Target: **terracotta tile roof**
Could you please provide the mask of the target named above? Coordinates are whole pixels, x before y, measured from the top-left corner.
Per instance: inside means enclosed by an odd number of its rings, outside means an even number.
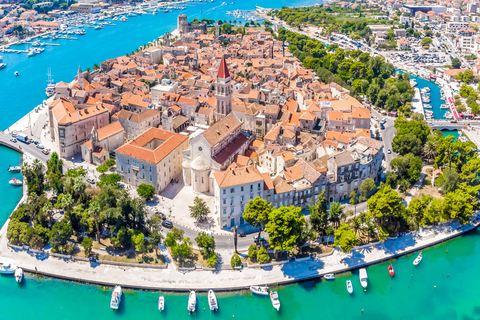
[[[163,160],[168,155],[188,139],[188,136],[175,133],[155,128],[151,128],[138,136],[127,144],[122,146],[115,151],[118,153],[123,154],[149,162],[156,164]],[[149,149],[143,146],[156,139],[162,142],[154,149]]]
[[[121,122],[116,121],[103,127],[97,130],[98,136],[99,141],[103,140],[109,137],[124,131],[124,129],[120,123]]]
[[[230,134],[240,127],[243,124],[237,120],[233,114],[229,114],[229,115],[219,121],[210,127],[209,129],[202,133],[204,137],[211,146],[214,146],[221,141]]]
[[[225,57],[223,54],[220,64],[219,69],[217,74],[217,78],[220,78],[224,79],[230,77],[230,75],[226,62]]]
[[[303,174],[301,169],[300,166],[299,166],[296,165],[289,168],[286,168],[284,171],[285,177],[287,181],[296,181],[303,178]]]
[[[259,171],[254,165],[243,167],[238,167],[234,162],[224,171],[214,173],[214,177],[219,187],[223,188],[246,184],[253,183],[263,182],[264,179],[262,174]]]

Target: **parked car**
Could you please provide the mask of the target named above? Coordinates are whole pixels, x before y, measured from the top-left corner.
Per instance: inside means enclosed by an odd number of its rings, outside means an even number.
[[[163,221],[162,222],[162,226],[169,229],[173,228],[173,223],[171,221],[165,220]]]
[[[36,147],[40,149],[44,149],[44,146],[41,144],[37,144]]]
[[[389,147],[387,150],[388,155],[389,154],[391,154],[391,149]]]
[[[166,220],[166,215],[161,212],[156,212],[156,213],[162,220]]]
[[[18,142],[17,141],[17,139],[15,138],[11,138],[10,141],[14,143]]]
[[[89,177],[86,179],[87,182],[91,184],[95,184],[95,180],[93,178]]]
[[[43,154],[47,155],[51,152],[47,149],[43,149],[42,152]]]

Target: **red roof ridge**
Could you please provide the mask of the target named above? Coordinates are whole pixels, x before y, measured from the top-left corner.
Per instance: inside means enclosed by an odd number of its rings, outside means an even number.
[[[230,77],[230,74],[226,63],[225,56],[226,55],[222,55],[222,57],[219,68],[217,76],[217,78],[221,78],[224,79]]]

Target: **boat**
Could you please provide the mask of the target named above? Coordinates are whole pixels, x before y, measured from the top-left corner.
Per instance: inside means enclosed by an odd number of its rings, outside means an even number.
[[[388,267],[388,271],[389,275],[393,277],[395,274],[393,266],[390,264]]]
[[[51,71],[51,69],[48,69],[48,73],[47,74],[48,78],[47,82],[47,86],[45,90],[45,94],[49,97],[53,96],[55,93],[55,84],[52,78]]]
[[[440,109],[449,109],[449,106],[446,104],[442,104],[440,107]]]
[[[414,87],[418,84],[417,83],[415,79],[411,79],[410,81],[410,85],[413,87]]]
[[[324,274],[324,279],[329,280],[335,280],[335,275],[333,274],[326,274],[325,276]]]
[[[122,292],[121,286],[116,285],[112,293],[111,299],[110,306],[112,309],[117,310],[119,307],[121,302]]]
[[[348,293],[351,294],[353,293],[353,286],[351,280],[346,280],[346,285]]]
[[[17,268],[16,266],[12,265],[8,262],[2,262],[4,263],[0,263],[0,274],[11,275],[15,273],[15,271]]]
[[[21,166],[10,166],[8,169],[9,172],[14,173],[19,173],[21,170]]]
[[[271,291],[270,294],[270,299],[272,303],[273,308],[277,310],[278,312],[280,309],[280,302],[279,298],[278,293],[277,291]]]
[[[21,180],[15,178],[11,178],[13,179],[9,181],[9,184],[15,186],[22,186],[23,184]]]
[[[359,276],[360,282],[363,288],[366,289],[368,285],[368,277],[367,272],[365,268],[361,268],[359,271]]]
[[[217,311],[218,309],[218,302],[215,294],[213,290],[209,290],[208,293],[208,299],[209,307],[211,311]]]
[[[419,253],[419,254],[413,262],[413,266],[414,264],[415,266],[419,264],[422,260],[422,252]]]
[[[121,21],[125,22],[128,21],[128,18],[124,16],[120,18],[120,22]]]
[[[255,294],[260,295],[267,296],[269,292],[269,288],[266,286],[250,286],[250,291],[251,291]]]
[[[0,65],[0,70],[5,68],[7,65],[6,63],[1,62]]]
[[[433,107],[429,104],[425,104],[423,107],[427,109],[432,109]]]
[[[33,49],[29,50],[29,51],[27,55],[29,57],[35,56],[37,53],[34,49]]]
[[[17,71],[14,72],[15,76],[19,77],[17,76],[19,76],[19,72]]]
[[[159,295],[158,305],[158,309],[159,311],[163,311],[165,307],[165,300],[163,295],[161,295],[160,297]]]
[[[431,90],[432,89],[428,87],[424,87],[423,90],[426,92],[430,92]]]
[[[191,290],[189,295],[188,302],[187,310],[191,313],[195,312],[196,308],[196,295],[195,291]]]
[[[21,268],[17,268],[14,273],[15,279],[17,283],[21,283],[23,279],[23,274],[24,276],[23,270]]]

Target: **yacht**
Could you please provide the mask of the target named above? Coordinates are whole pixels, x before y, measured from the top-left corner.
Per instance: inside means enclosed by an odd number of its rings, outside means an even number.
[[[119,17],[115,17],[111,20],[116,21],[120,20],[117,18]]]
[[[124,16],[123,15],[120,19],[120,21],[124,21],[124,22],[128,21],[128,18]]]
[[[347,290],[349,294],[352,294],[353,292],[353,287],[352,282],[351,280],[347,280],[346,283]]]
[[[195,312],[196,308],[196,295],[195,291],[191,290],[189,294],[187,310],[191,313]]]
[[[266,286],[250,286],[250,291],[251,291],[255,294],[260,295],[267,296],[269,292],[269,288]]]
[[[21,268],[17,268],[14,273],[15,278],[17,283],[21,283],[23,279],[24,274],[22,269]]]
[[[433,107],[429,104],[424,104],[424,106],[423,107],[427,109],[432,109]]]
[[[119,307],[121,302],[122,292],[121,286],[115,286],[114,290],[112,293],[111,299],[110,306],[112,309],[117,310]]]
[[[208,293],[208,299],[209,307],[211,311],[217,311],[218,309],[218,302],[215,294],[213,290],[209,290]]]
[[[428,93],[429,92],[432,90],[428,87],[426,87],[422,89],[424,90],[424,91]]]
[[[8,262],[3,262],[1,263],[0,264],[0,274],[4,274],[9,275],[15,274],[14,273],[16,269],[16,266],[12,265]]]
[[[19,76],[19,72],[17,70],[16,72],[15,70],[14,75],[18,77]]]
[[[49,69],[48,72],[47,77],[48,75],[47,86],[45,90],[46,95],[49,97],[53,96],[55,93],[55,84],[52,78],[51,71],[51,69]]]
[[[411,79],[410,81],[410,85],[413,87],[414,87],[418,84],[417,83],[415,79]]]
[[[272,305],[278,312],[280,309],[280,302],[279,298],[278,293],[277,291],[271,291],[270,294],[270,299],[272,303]]]
[[[6,67],[8,65],[6,63],[0,62],[0,70]]]
[[[32,46],[40,46],[40,42],[38,39],[36,42],[35,40],[32,44]]]
[[[21,166],[10,166],[8,169],[9,172],[14,173],[19,173],[21,170]]]
[[[21,180],[15,178],[11,178],[13,179],[9,181],[9,184],[13,186],[22,186],[23,184]]]
[[[34,49],[33,49],[29,50],[29,51],[27,55],[29,57],[35,56],[37,53]]]
[[[419,254],[413,262],[413,266],[414,264],[415,266],[419,264],[422,260],[422,252],[419,253]]]
[[[160,311],[164,311],[165,305],[165,300],[163,295],[161,295],[160,297],[159,295],[158,306],[158,310]]]
[[[440,107],[440,109],[449,109],[449,106],[446,104],[442,104]]]
[[[324,279],[329,280],[335,280],[335,275],[333,274],[325,274],[324,277]]]
[[[367,272],[365,268],[361,268],[359,271],[359,276],[360,282],[363,288],[366,289],[368,285],[368,277]]]

